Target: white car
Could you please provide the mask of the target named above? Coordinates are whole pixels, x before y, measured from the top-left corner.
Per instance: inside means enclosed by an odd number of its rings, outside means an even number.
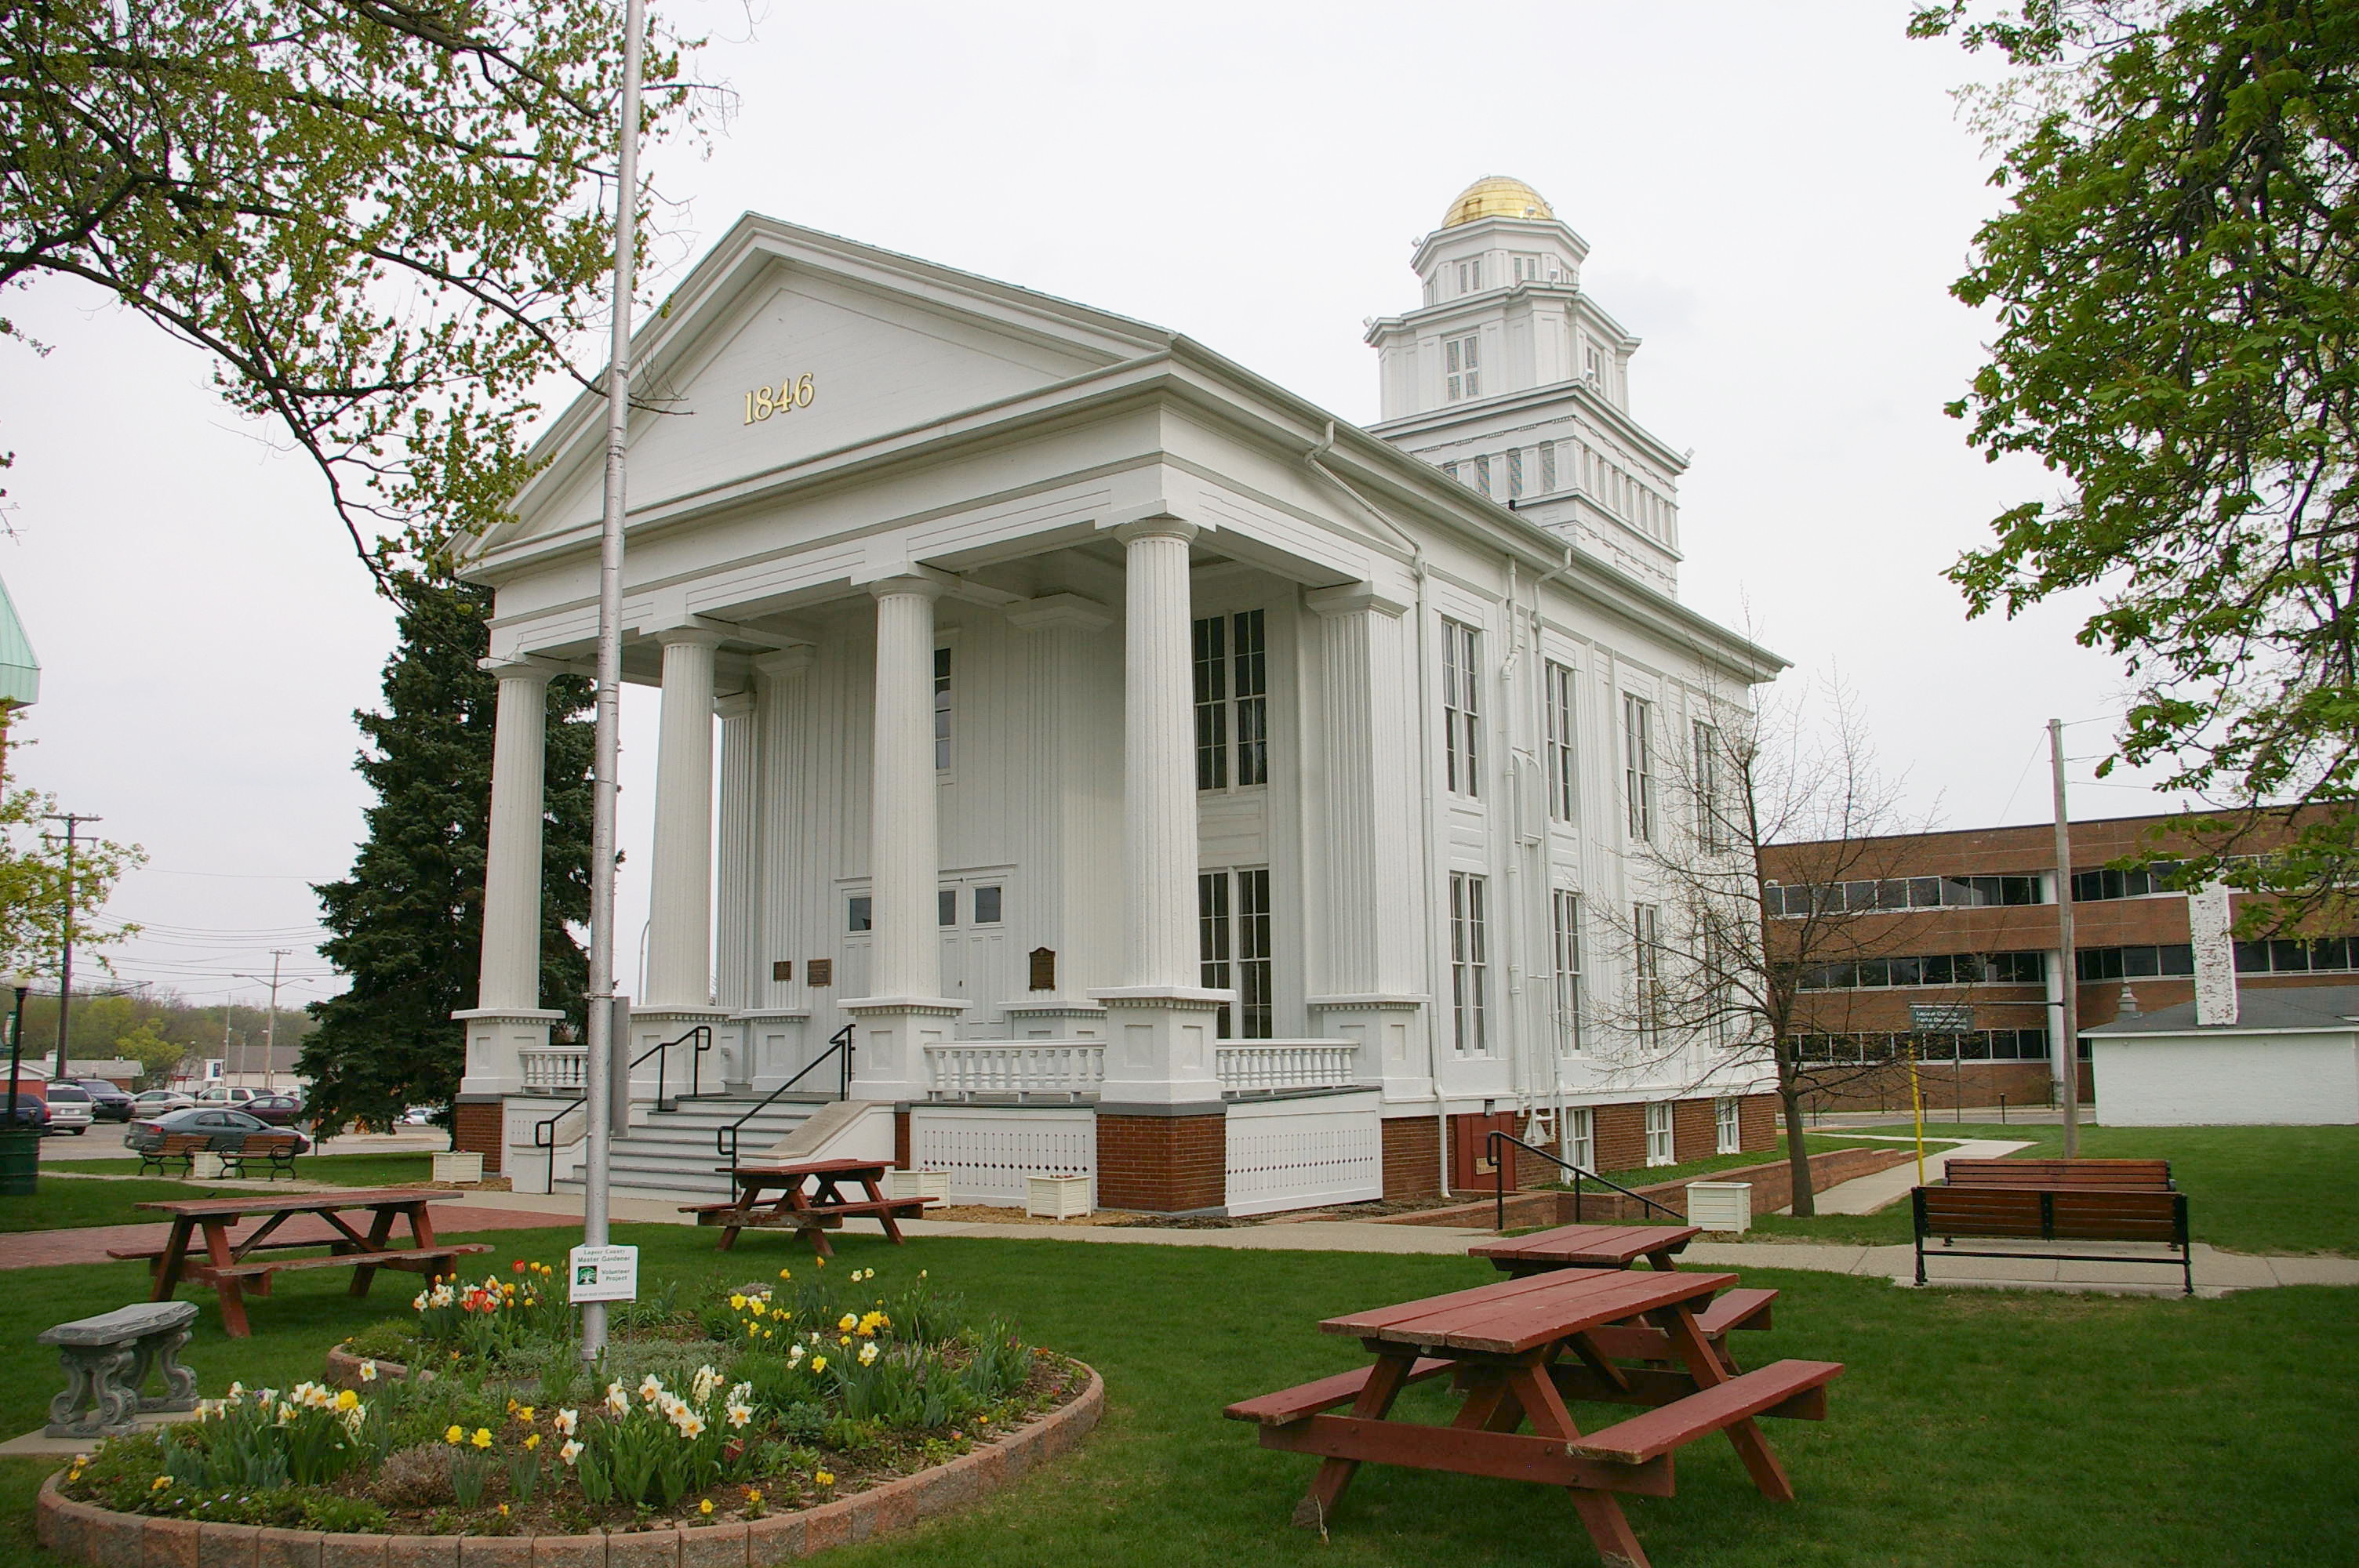
[[[208,1086],[199,1095],[196,1103],[211,1106],[223,1105],[237,1106],[256,1098],[262,1091],[242,1086],[224,1086],[217,1084]]]
[[[85,1134],[94,1120],[95,1104],[89,1093],[78,1085],[65,1082],[52,1082],[46,1086],[45,1095],[49,1115],[49,1130],[55,1132],[71,1132],[76,1135]]]
[[[153,1119],[171,1111],[193,1108],[197,1102],[192,1097],[181,1091],[169,1089],[152,1089],[134,1096],[133,1113],[136,1118]]]

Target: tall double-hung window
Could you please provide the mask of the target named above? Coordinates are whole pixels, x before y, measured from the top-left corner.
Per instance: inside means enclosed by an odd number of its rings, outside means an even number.
[[[1656,783],[1654,774],[1652,736],[1652,702],[1627,693],[1624,697],[1625,780],[1628,830],[1631,838],[1648,842],[1653,839],[1656,816]]]
[[[1571,667],[1551,662],[1545,665],[1544,702],[1549,814],[1554,820],[1569,823],[1575,820],[1575,784],[1574,675]]]
[[[1480,795],[1480,633],[1475,627],[1447,619],[1442,622],[1443,719],[1446,781],[1450,792],[1473,797]]]
[[[933,714],[934,765],[938,772],[949,769],[951,763],[951,652],[949,647],[937,647],[933,659]]]
[[[1267,687],[1265,611],[1257,610],[1193,621],[1192,629],[1198,788],[1203,790],[1266,784],[1267,774]]]
[[[1572,1054],[1582,1050],[1582,960],[1580,895],[1571,890],[1556,890],[1551,894],[1554,995],[1560,1053]]]
[[[1664,1000],[1662,983],[1662,959],[1658,906],[1639,903],[1632,907],[1632,935],[1634,1009],[1640,1035],[1650,1040],[1660,1029]]]
[[[1445,340],[1443,345],[1446,401],[1451,402],[1479,397],[1481,393],[1479,335],[1471,335]]]
[[[1484,877],[1455,871],[1450,877],[1450,925],[1454,1048],[1460,1054],[1487,1055],[1487,939]]]
[[[1266,867],[1207,871],[1199,874],[1200,982],[1208,989],[1236,990],[1236,1002],[1222,1007],[1216,1024],[1219,1038],[1268,1039],[1274,1036],[1271,909],[1269,872]]]
[[[1699,846],[1706,853],[1717,853],[1732,847],[1731,825],[1725,817],[1722,786],[1722,750],[1720,731],[1715,726],[1700,721],[1693,723],[1691,737],[1691,782],[1696,816],[1695,830]]]

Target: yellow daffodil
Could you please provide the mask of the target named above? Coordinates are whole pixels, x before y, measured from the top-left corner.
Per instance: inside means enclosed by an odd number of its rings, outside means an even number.
[[[489,1449],[493,1444],[493,1435],[488,1428],[479,1427],[471,1440],[473,1446],[480,1450]]]
[[[497,1511],[500,1517],[509,1517],[511,1512],[509,1505],[505,1502],[498,1505]]]
[[[791,1279],[791,1274],[789,1270],[782,1268],[779,1271],[778,1276],[781,1280],[788,1280]]]
[[[816,1373],[823,1373],[827,1366],[827,1359],[823,1355],[811,1357],[810,1364],[812,1370]]]
[[[541,1434],[536,1432],[527,1435],[522,1446],[528,1452],[536,1450],[541,1444]]]
[[[858,1324],[858,1318],[853,1314],[847,1313],[838,1320],[837,1327],[842,1331],[848,1332],[853,1329]]]
[[[747,1487],[745,1491],[745,1498],[747,1506],[759,1507],[764,1499],[764,1494],[758,1487]]]
[[[729,1303],[734,1311],[742,1311],[745,1309],[748,1303],[748,1298],[741,1292],[732,1293],[729,1299]]]
[[[151,1485],[151,1491],[160,1491],[168,1487],[171,1484],[170,1477],[164,1476],[158,1476]]]
[[[832,1473],[825,1470],[815,1471],[814,1479],[817,1484],[823,1487],[832,1487],[835,1481],[835,1477]]]
[[[709,1498],[701,1500],[699,1505],[699,1511],[701,1515],[710,1517],[714,1511],[714,1504]]]
[[[525,1405],[517,1409],[516,1412],[520,1420],[527,1424],[534,1423],[536,1413],[536,1407],[529,1405]]]
[[[463,1430],[460,1425],[452,1424],[446,1430],[445,1438],[447,1443],[454,1444],[463,1443],[465,1435]]]

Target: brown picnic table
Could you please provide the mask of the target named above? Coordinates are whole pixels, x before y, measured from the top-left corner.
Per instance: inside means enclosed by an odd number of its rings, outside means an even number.
[[[225,1332],[232,1337],[249,1337],[245,1295],[268,1296],[277,1272],[313,1268],[349,1267],[353,1272],[349,1294],[364,1297],[379,1267],[437,1274],[451,1268],[457,1257],[490,1250],[485,1243],[438,1243],[428,1205],[450,1195],[429,1188],[336,1190],[295,1194],[145,1202],[135,1206],[171,1215],[171,1230],[162,1247],[108,1250],[116,1259],[147,1260],[151,1267],[152,1301],[171,1300],[181,1283],[212,1287],[218,1293]],[[330,1236],[284,1236],[277,1233],[288,1219],[310,1215],[326,1222]],[[254,1253],[330,1248],[325,1257],[255,1259]],[[263,1223],[243,1235],[231,1234],[239,1220],[255,1217]],[[342,1217],[364,1211],[369,1215],[364,1232]],[[395,1227],[406,1221],[410,1244],[394,1244]]]
[[[840,1227],[846,1217],[874,1217],[895,1245],[904,1244],[896,1218],[918,1217],[932,1198],[886,1198],[881,1186],[890,1162],[838,1159],[805,1162],[741,1164],[728,1168],[736,1196],[722,1203],[681,1206],[681,1212],[695,1215],[698,1225],[723,1227],[719,1250],[731,1250],[742,1228],[789,1228],[808,1235],[818,1257],[833,1256],[825,1230]],[[865,1196],[847,1196],[843,1188],[858,1186]]]
[[[1516,1275],[1565,1268],[1628,1269],[1642,1256],[1657,1270],[1668,1271],[1675,1267],[1674,1257],[1701,1232],[1696,1226],[1574,1225],[1470,1246],[1470,1255],[1489,1259],[1501,1271]]]
[[[1621,1495],[1674,1496],[1673,1455],[1683,1445],[1724,1432],[1756,1487],[1772,1500],[1791,1501],[1795,1491],[1755,1418],[1824,1419],[1825,1386],[1843,1371],[1842,1364],[1786,1359],[1744,1374],[1729,1370],[1700,1328],[1697,1311],[1737,1281],[1734,1274],[1566,1268],[1322,1322],[1323,1332],[1356,1336],[1374,1357],[1373,1366],[1228,1406],[1228,1418],[1257,1423],[1263,1447],[1318,1455],[1321,1461],[1294,1522],[1324,1529],[1362,1463],[1377,1463],[1564,1487],[1608,1568],[1647,1568],[1647,1560],[1623,1511]],[[1408,1386],[1447,1374],[1463,1400],[1446,1427],[1390,1419],[1395,1400]],[[1615,1358],[1614,1334],[1636,1322],[1653,1330],[1670,1365],[1626,1366]],[[1585,1433],[1570,1407],[1591,1402],[1647,1408]],[[1349,1414],[1324,1413],[1348,1403]]]

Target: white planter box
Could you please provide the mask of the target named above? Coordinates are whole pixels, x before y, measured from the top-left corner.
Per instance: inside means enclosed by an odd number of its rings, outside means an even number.
[[[1086,1176],[1056,1176],[1033,1174],[1027,1177],[1027,1215],[1032,1217],[1064,1218],[1082,1217],[1092,1212],[1090,1178]]]
[[[1752,1216],[1750,1183],[1693,1182],[1686,1186],[1688,1221],[1708,1231],[1743,1233],[1748,1231]]]
[[[432,1154],[431,1179],[437,1183],[468,1184],[480,1183],[483,1178],[483,1155],[479,1152],[444,1152]]]
[[[886,1172],[885,1185],[886,1195],[890,1198],[930,1198],[938,1202],[947,1202],[949,1198],[949,1173],[926,1170],[896,1170]]]
[[[188,1173],[188,1179],[217,1179],[223,1177],[224,1168],[221,1155],[212,1152],[199,1152],[193,1155]]]

